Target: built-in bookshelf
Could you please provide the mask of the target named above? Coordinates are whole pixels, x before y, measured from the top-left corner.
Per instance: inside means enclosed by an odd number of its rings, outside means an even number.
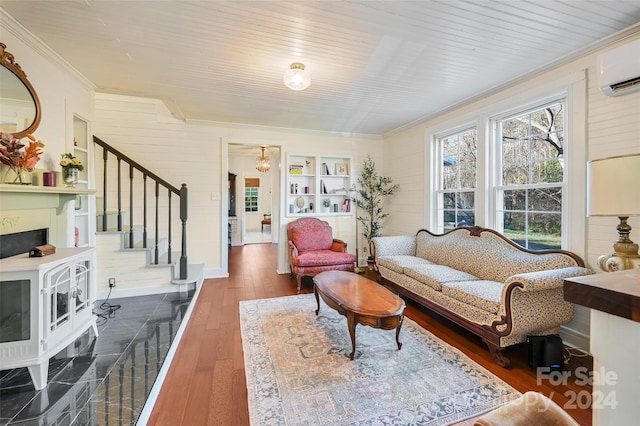
[[[95,216],[95,197],[91,194],[77,194],[73,205],[73,220],[74,224],[73,235],[70,237],[73,243],[69,246],[82,247],[94,246],[94,231],[93,227],[95,219],[91,218]],[[81,163],[84,167],[79,176],[79,180],[76,186],[81,189],[87,189],[91,188],[90,176],[91,159],[90,154],[90,134],[89,121],[73,113],[72,133],[73,141],[72,153]]]
[[[352,182],[352,160],[348,157],[305,155],[289,155],[287,164],[286,209],[286,215],[292,217],[310,215],[351,215],[353,211],[352,201],[349,192]]]

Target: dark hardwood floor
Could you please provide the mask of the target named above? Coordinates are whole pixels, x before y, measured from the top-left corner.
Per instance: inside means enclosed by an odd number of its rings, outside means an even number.
[[[268,243],[229,248],[229,278],[205,280],[188,325],[149,421],[150,425],[249,425],[244,364],[239,318],[239,301],[283,296],[296,294],[296,283],[288,274],[280,275],[275,272],[277,261],[277,247]],[[535,372],[527,366],[525,345],[509,348],[505,354],[511,359],[511,367],[505,370],[494,363],[486,347],[479,338],[408,301],[406,315],[439,338],[452,345],[521,392],[532,390],[537,391],[551,398],[582,425],[591,425],[591,409],[576,407],[575,394],[591,395],[591,387],[577,386],[571,378],[567,384],[555,384],[547,380],[537,380]],[[308,282],[301,292],[312,292]],[[576,364],[572,361],[569,367],[574,368]]]

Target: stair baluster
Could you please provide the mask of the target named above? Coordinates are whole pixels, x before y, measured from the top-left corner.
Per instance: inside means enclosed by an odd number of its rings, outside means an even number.
[[[155,185],[155,231],[154,254],[154,263],[157,265],[159,261],[159,202],[159,184],[156,180]]]
[[[172,256],[172,208],[171,204],[172,198],[172,193],[169,189],[168,192],[168,224],[167,228],[168,236],[168,248],[167,252],[168,256],[168,263],[171,264]]]
[[[143,239],[142,237],[143,244],[143,248],[147,248],[147,242],[148,234],[147,236],[148,225],[148,221],[147,217],[148,217],[147,194],[147,175],[143,173]]]
[[[117,228],[118,232],[121,232],[123,227],[122,218],[122,191],[118,190],[118,203],[117,224]],[[122,184],[121,179],[121,160],[122,159],[118,158],[118,164],[117,168],[118,172],[117,176],[118,182],[118,188],[120,189]],[[106,213],[105,216],[106,218]]]
[[[130,178],[129,187],[129,193],[130,197],[129,208],[130,212],[129,217],[130,215],[129,228],[129,248],[133,249],[134,245],[134,231],[133,227],[134,219],[133,205],[134,205],[133,199],[134,195],[134,188],[133,184],[134,180],[134,169],[133,164],[130,164],[129,169],[129,180]]]
[[[187,265],[187,260],[186,237],[187,231],[186,227],[187,223],[187,199],[188,195],[187,188],[186,184],[182,184],[180,191],[180,217],[182,224],[182,246],[180,262],[180,279],[185,279],[186,279]],[[182,276],[184,270],[184,278]]]
[[[103,146],[103,209],[102,228],[102,232],[107,231],[107,189],[107,174],[108,150]]]

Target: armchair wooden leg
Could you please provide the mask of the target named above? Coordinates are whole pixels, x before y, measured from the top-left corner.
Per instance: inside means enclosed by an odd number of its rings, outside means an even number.
[[[297,285],[297,293],[299,294],[301,290],[302,279],[302,275],[296,275]]]

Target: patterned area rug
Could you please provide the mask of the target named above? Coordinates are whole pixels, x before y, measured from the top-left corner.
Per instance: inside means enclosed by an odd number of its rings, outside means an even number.
[[[482,414],[520,396],[517,391],[454,348],[438,339],[406,317],[399,336],[403,348],[399,351],[395,342],[395,330],[386,331],[358,325],[356,329],[356,353],[353,362],[347,358],[352,349],[346,319],[321,301],[320,315],[315,316],[316,302],[312,294],[240,302],[240,316],[251,425],[438,425],[451,424]]]

